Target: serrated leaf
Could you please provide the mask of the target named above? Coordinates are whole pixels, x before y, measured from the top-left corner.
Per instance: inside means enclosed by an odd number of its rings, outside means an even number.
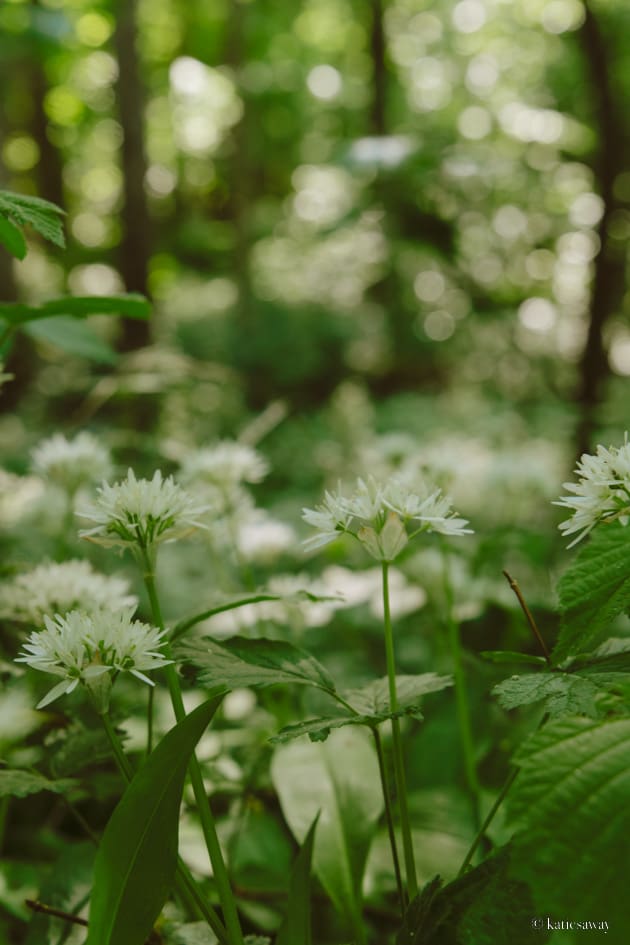
[[[50,300],[37,305],[30,305],[23,303],[0,303],[0,317],[13,325],[22,325],[30,322],[70,315],[74,319],[82,319],[92,315],[101,314],[119,315],[136,319],[147,319],[151,312],[151,305],[147,298],[134,292],[110,296],[66,296]]]
[[[383,806],[377,758],[368,735],[355,729],[346,729],[335,733],[324,744],[314,744],[308,741],[293,742],[277,749],[272,762],[271,775],[285,818],[298,842],[303,843],[316,814],[321,811],[314,847],[313,868],[336,908],[354,929],[361,927],[361,886],[367,855]]]
[[[601,691],[594,682],[577,675],[550,672],[536,674],[516,675],[497,684],[492,690],[502,707],[508,710],[545,700],[545,709],[552,717],[564,714],[583,714],[596,718],[598,714],[595,700]]]
[[[20,230],[5,216],[0,216],[0,243],[15,257],[21,260],[25,258],[27,251],[27,247],[26,242]]]
[[[201,670],[200,680],[205,686],[232,688],[262,687],[279,683],[290,683],[313,686],[328,691],[334,690],[334,683],[322,665],[306,651],[285,642],[263,639],[251,639],[237,636],[221,643],[208,638],[198,641],[185,642],[177,648],[177,654]]]
[[[439,691],[453,685],[453,677],[432,673],[414,675],[400,675],[396,676],[397,697],[399,708],[407,712],[411,709],[418,707],[422,697],[429,693]],[[362,714],[387,717],[391,712],[388,677],[383,677],[357,689],[351,690],[344,693],[344,697],[356,711]]]
[[[320,742],[325,741],[333,730],[347,726],[369,726],[384,719],[376,719],[372,716],[352,715],[337,715],[333,716],[326,716],[310,719],[283,727],[278,733],[268,740],[273,744],[283,744],[307,734],[312,742]]]
[[[576,718],[554,720],[531,736],[516,757],[520,772],[508,800],[508,810],[521,829],[514,840],[513,874],[527,882],[534,892],[538,914],[607,920],[611,934],[606,940],[620,944],[627,940],[627,877],[630,870],[630,776],[630,719],[597,722]]]
[[[95,863],[88,932],[86,945],[143,945],[171,887],[176,867],[180,805],[188,762],[196,744],[211,720],[222,699],[217,697],[204,703],[173,727],[159,743],[132,780],[111,817],[101,841]]]
[[[44,320],[27,322],[22,329],[30,336],[39,341],[43,341],[60,348],[70,354],[85,358],[100,363],[111,364],[116,363],[118,356],[112,347],[103,340],[87,325],[68,317],[60,316]]]
[[[586,652],[599,643],[605,631],[613,619],[630,607],[630,531],[616,523],[595,530],[587,545],[581,549],[573,563],[563,575],[558,584],[559,605],[561,613],[561,625],[559,638],[553,653],[554,662],[560,663],[571,655]]]
[[[4,191],[0,191],[0,214],[11,217],[14,221],[22,225],[29,224],[44,238],[61,248],[65,248],[65,241],[62,218],[66,213],[56,205],[41,198]]]
[[[509,875],[509,867],[512,856],[510,848],[504,847],[497,854],[442,888],[439,876],[432,880],[409,906],[395,945],[529,945],[532,941],[532,919],[535,915],[529,892],[525,884]],[[544,943],[549,937],[545,930],[537,931],[535,941]]]
[[[287,913],[283,922],[276,936],[275,945],[312,945],[311,905],[310,892],[311,867],[315,833],[319,816],[318,812],[308,832],[293,866],[290,880]]]
[[[65,794],[78,785],[77,781],[73,779],[50,780],[39,773],[16,769],[0,769],[0,797],[7,796],[23,797],[45,791],[61,794]]]
[[[95,729],[84,728],[79,722],[74,722],[53,742],[50,757],[50,763],[51,773],[57,778],[62,778],[79,773],[89,766],[111,760],[111,745],[102,727]]]

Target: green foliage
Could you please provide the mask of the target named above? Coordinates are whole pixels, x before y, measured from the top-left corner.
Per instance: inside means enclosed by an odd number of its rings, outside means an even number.
[[[606,919],[611,930],[606,939],[620,945],[627,939],[627,877],[630,866],[630,850],[626,839],[630,830],[630,719],[617,719],[597,722],[578,718],[555,719],[529,738],[515,758],[521,770],[508,801],[509,810],[518,827],[511,864],[511,874],[529,884],[533,892],[538,913],[579,918]]]
[[[311,866],[315,834],[319,817],[318,813],[309,829],[292,869],[289,887],[289,894],[287,912],[283,923],[276,936],[275,945],[293,945],[298,942],[302,945],[312,945],[311,909],[310,892]]]
[[[316,833],[313,860],[314,871],[334,904],[356,933],[362,928],[361,907],[361,882],[369,849],[383,806],[376,755],[367,735],[352,728],[333,734],[325,744],[314,744],[309,741],[294,742],[276,749],[271,766],[271,774],[286,820],[298,842],[303,843],[317,813],[321,814]]]
[[[60,794],[64,794],[79,784],[73,779],[51,780],[36,772],[13,769],[1,769],[0,774],[0,797],[12,796],[21,798],[44,791]]]
[[[143,945],[171,887],[176,866],[179,811],[187,765],[196,744],[211,720],[221,700],[216,698],[202,704],[167,733],[135,776],[112,815],[100,844],[95,865],[87,945]]]
[[[117,361],[117,354],[111,346],[103,340],[86,324],[61,316],[40,321],[32,321],[25,324],[23,328],[24,332],[34,339],[48,343],[64,351],[68,354],[85,358],[96,363],[113,364]]]
[[[431,673],[414,676],[396,676],[399,709],[395,712],[391,711],[388,682],[386,677],[368,684],[362,688],[348,691],[343,694],[344,700],[354,709],[356,714],[347,712],[308,720],[284,727],[269,740],[273,743],[282,743],[307,734],[312,741],[324,741],[332,730],[351,725],[375,726],[386,720],[410,715],[418,719],[423,719],[420,704],[421,697],[428,693],[442,690],[453,684],[452,678]]]
[[[34,305],[22,303],[0,303],[0,318],[15,327],[29,322],[61,316],[69,316],[76,319],[98,314],[122,315],[134,319],[147,319],[151,311],[151,305],[145,297],[136,293],[127,293],[107,296],[65,296]]]
[[[285,642],[263,639],[249,639],[237,636],[223,643],[219,643],[209,638],[199,641],[185,642],[178,647],[179,655],[200,670],[200,682],[209,687],[223,687],[229,689],[245,687],[263,687],[285,682],[314,686],[327,691],[334,690],[334,683],[322,665],[306,651]]]
[[[63,843],[54,859],[40,875],[37,896],[38,900],[52,907],[66,911],[72,914],[85,905],[86,894],[89,890],[96,849],[92,842]],[[25,945],[41,945],[42,942],[57,941],[60,934],[58,918],[41,914],[34,914],[29,924]]]
[[[596,703],[597,697],[608,690],[611,679],[611,674],[589,678],[567,673],[541,673],[512,677],[496,685],[493,690],[501,705],[507,710],[541,701],[545,701],[545,710],[551,717],[569,714],[580,714],[596,717],[600,714]]]
[[[61,248],[65,248],[65,241],[62,218],[66,214],[61,208],[50,202],[37,197],[18,194],[0,190],[0,214],[5,220],[22,225],[29,225],[45,239]],[[16,240],[14,236],[10,236],[9,242],[13,242],[13,248],[5,239],[1,239],[2,231],[0,231],[0,239],[9,251],[21,259],[26,254],[26,246]],[[19,251],[13,252],[16,245]]]
[[[553,653],[554,660],[559,664],[571,655],[577,655],[589,651],[601,641],[606,630],[613,619],[630,608],[630,543],[628,531],[617,522],[594,530],[588,543],[580,551],[560,580],[557,587],[561,617],[561,626],[559,638]]]
[[[6,217],[0,215],[0,242],[15,258],[22,259],[26,256],[27,248],[26,242],[20,230]]]

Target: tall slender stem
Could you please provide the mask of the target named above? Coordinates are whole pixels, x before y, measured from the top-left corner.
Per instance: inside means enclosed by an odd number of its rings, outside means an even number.
[[[193,752],[189,766],[189,774],[197,806],[205,841],[212,866],[229,938],[230,945],[243,945],[243,937],[235,901],[222,853],[210,804],[205,788],[199,762]],[[165,629],[149,556],[145,554],[144,562],[145,567],[143,576],[153,614],[153,620],[159,629]],[[166,677],[175,716],[178,722],[186,716],[178,675],[173,664],[165,666]],[[165,655],[170,658],[170,648],[168,644],[164,646]]]
[[[381,784],[385,807],[386,820],[399,900],[402,915],[404,915],[406,904],[396,840],[389,787],[387,777],[383,746],[381,737],[378,729],[375,725],[372,729],[378,761]]]
[[[465,873],[473,857],[475,852],[482,841],[489,826],[510,789],[519,772],[520,769],[514,768],[510,773],[489,812],[480,827],[468,851],[460,869],[457,875],[458,878]]]
[[[392,739],[395,782],[401,823],[401,829],[408,895],[410,900],[414,899],[418,892],[418,888],[409,815],[399,718],[392,718]],[[387,670],[391,711],[395,714],[398,710],[398,702],[396,686],[396,674],[393,635],[390,610],[389,591],[389,563],[384,561],[382,565],[382,586],[384,617],[384,628]]]
[[[227,931],[214,909],[207,904],[201,895],[189,869],[178,856],[176,871],[176,880],[179,894],[185,903],[193,902],[197,910],[206,921],[217,937],[221,945],[232,945],[232,941],[228,937]],[[102,713],[101,718],[119,770],[125,781],[130,782],[133,777],[133,771],[130,763],[117,736],[108,713]]]
[[[459,626],[454,618],[453,611],[454,594],[450,578],[447,547],[443,544],[442,549],[444,573],[445,614],[455,685],[455,695],[458,727],[463,756],[465,777],[472,807],[475,827],[479,828],[481,822],[480,801],[480,785],[478,780],[467,687],[462,658],[462,651]]]

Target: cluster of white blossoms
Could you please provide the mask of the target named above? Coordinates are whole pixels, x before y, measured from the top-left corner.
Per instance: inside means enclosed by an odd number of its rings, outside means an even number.
[[[151,686],[155,683],[144,673],[166,665],[172,661],[164,658],[160,650],[166,632],[132,619],[136,607],[131,607],[116,611],[102,610],[89,614],[78,610],[69,612],[64,616],[44,617],[44,629],[31,634],[15,661],[25,663],[35,669],[63,678],[38,704],[36,708],[42,708],[64,694],[71,692],[81,683],[99,694],[102,708],[107,708],[108,687],[103,688],[103,676],[110,674],[108,685],[115,673],[127,671]]]
[[[98,439],[88,432],[81,432],[71,440],[60,434],[56,434],[40,443],[31,453],[33,470],[44,479],[56,484],[72,496],[81,488],[92,486],[111,475],[112,467],[110,452]]]
[[[359,479],[354,493],[348,498],[339,493],[326,492],[324,502],[314,509],[303,509],[303,519],[319,532],[303,544],[306,550],[314,550],[324,546],[345,533],[357,538],[374,558],[383,562],[393,561],[415,535],[424,531],[433,531],[448,535],[462,535],[472,533],[467,527],[468,522],[453,511],[451,501],[438,487],[432,488],[425,482],[418,482],[414,491],[403,482],[393,479],[382,485],[370,476],[366,481]]]
[[[254,484],[263,481],[269,470],[269,465],[263,456],[251,446],[234,441],[219,441],[212,446],[189,454],[182,461],[180,474],[183,482],[204,482],[222,489],[229,488],[242,483]]]
[[[95,523],[94,527],[80,531],[80,536],[107,547],[117,546],[137,548],[147,552],[161,542],[173,541],[190,533],[196,529],[207,527],[198,519],[207,509],[208,505],[199,505],[171,476],[164,478],[158,469],[151,480],[137,479],[130,468],[126,479],[112,485],[104,482],[98,490],[96,499],[92,508],[77,512],[79,516]]]
[[[124,578],[100,574],[93,569],[89,562],[80,560],[70,560],[60,563],[49,563],[41,564],[3,584],[0,589],[0,616],[25,623],[37,624],[42,622],[46,614],[64,614],[72,610],[92,611],[107,607],[114,610],[137,605],[137,598],[129,593],[129,582]]]
[[[552,503],[573,511],[571,517],[560,524],[559,528],[564,536],[579,533],[568,547],[572,547],[588,534],[598,523],[619,520],[625,525],[630,516],[630,445],[626,435],[624,445],[618,448],[598,446],[595,455],[583,454],[575,470],[578,483],[564,483],[563,487],[569,494]]]

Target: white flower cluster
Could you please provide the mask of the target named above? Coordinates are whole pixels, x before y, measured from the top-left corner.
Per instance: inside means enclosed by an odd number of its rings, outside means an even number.
[[[95,527],[81,531],[80,536],[105,546],[135,547],[147,551],[159,543],[176,539],[205,526],[198,518],[208,507],[199,505],[170,476],[165,479],[158,469],[151,480],[137,479],[130,468],[126,479],[112,485],[105,483],[99,488],[94,507],[77,513],[82,517],[96,523]]]
[[[33,470],[43,478],[59,486],[72,496],[80,488],[93,485],[108,477],[111,473],[112,465],[109,451],[98,439],[88,432],[81,432],[71,440],[60,434],[56,434],[40,443],[32,452]]]
[[[438,488],[430,488],[426,482],[419,482],[414,492],[405,484],[396,480],[381,484],[371,477],[366,480],[358,479],[355,491],[351,496],[345,497],[339,493],[326,492],[323,504],[315,508],[303,510],[303,519],[319,532],[303,544],[307,550],[317,549],[338,538],[341,533],[347,533],[357,538],[375,559],[387,562],[394,560],[412,537],[423,531],[434,531],[449,535],[462,535],[471,533],[466,520],[457,516],[453,510],[451,500]]]
[[[35,624],[41,623],[47,613],[63,614],[76,609],[90,612],[105,607],[114,610],[137,605],[137,598],[129,593],[129,582],[124,578],[103,575],[95,571],[87,561],[69,560],[64,562],[41,564],[3,584],[0,591],[0,616],[13,620]]]
[[[563,496],[553,504],[572,510],[572,516],[560,524],[559,528],[564,536],[579,533],[568,547],[572,547],[583,538],[600,522],[608,522],[619,519],[625,524],[630,517],[630,445],[627,440],[620,448],[598,446],[596,454],[583,454],[575,470],[578,483],[564,483],[563,488],[571,495]]]
[[[253,484],[261,482],[269,471],[268,463],[260,453],[250,446],[236,441],[219,441],[215,445],[192,453],[183,459],[181,470],[181,477],[183,482],[205,482],[222,489],[229,488],[244,482]]]
[[[100,610],[90,614],[77,610],[69,612],[64,616],[44,617],[45,628],[31,634],[15,661],[25,663],[35,669],[63,678],[39,703],[37,708],[42,708],[63,694],[70,693],[81,683],[91,689],[98,678],[98,689],[102,692],[103,675],[127,671],[150,685],[155,685],[144,673],[171,663],[160,651],[166,632],[132,619],[136,607],[130,607],[117,611]]]

